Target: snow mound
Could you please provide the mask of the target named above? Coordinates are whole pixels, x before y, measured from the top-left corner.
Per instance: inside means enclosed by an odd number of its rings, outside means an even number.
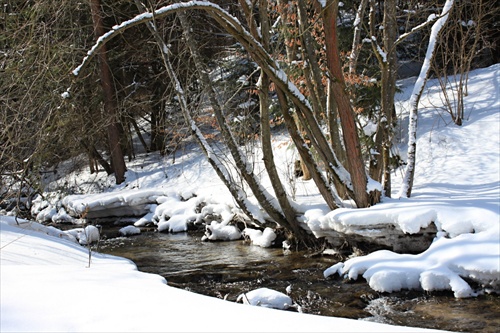
[[[185,215],[176,215],[166,220],[163,218],[157,225],[157,230],[160,232],[170,232],[174,233],[187,231],[189,229],[188,228],[187,224],[189,220],[189,216]]]
[[[0,226],[7,225],[17,226],[24,231],[32,231],[37,232],[60,239],[68,240],[72,242],[77,243],[77,238],[71,234],[67,232],[62,231],[56,228],[51,226],[47,226],[27,220],[20,218],[16,218],[13,216],[4,216],[0,215]]]
[[[71,216],[78,217],[94,218],[116,216],[142,216],[146,214],[150,211],[150,205],[155,204],[158,197],[171,194],[165,190],[157,189],[145,189],[135,189],[101,193],[97,194],[77,195],[70,195],[63,198],[62,204]]]
[[[255,229],[249,228],[245,228],[242,232],[242,236],[250,238],[252,244],[262,247],[269,247],[274,243],[272,242],[276,239],[276,235],[272,228],[267,227],[263,231]]]
[[[134,223],[134,226],[139,227],[147,226],[148,224],[153,223],[154,214],[155,208],[156,210],[157,205],[151,205],[150,210],[152,210],[153,211],[145,215],[139,219]]]
[[[250,305],[285,310],[291,307],[293,303],[292,299],[287,295],[283,293],[267,288],[259,288],[243,294],[239,295],[236,302],[243,302],[243,304],[248,304]]]
[[[182,196],[175,194],[171,194],[168,196],[162,196],[157,199],[158,205],[155,209],[152,219],[153,221],[157,221],[157,228],[159,232],[167,231],[168,232],[183,232],[188,230],[188,223],[196,221],[200,215],[196,211],[201,199],[197,197],[192,197],[186,200],[182,198]],[[150,216],[148,214],[142,219],[147,220],[146,216]]]
[[[52,221],[53,216],[54,216],[58,213],[56,208],[52,206],[47,206],[36,214],[36,221],[41,223],[46,222]]]
[[[422,289],[426,291],[451,290],[458,299],[477,295],[466,280],[474,281],[483,287],[498,290],[500,286],[498,279],[500,272],[500,249],[498,241],[500,237],[498,230],[491,229],[475,234],[463,234],[451,239],[444,237],[437,238],[427,251],[417,255],[405,254],[399,254],[384,250],[375,252],[366,256],[354,258],[332,266],[323,272],[325,277],[336,274],[343,275],[351,279],[357,279],[360,274],[366,279],[372,289],[381,292],[391,292],[403,289]]]
[[[141,230],[137,227],[130,225],[119,229],[119,234],[122,236],[127,236],[136,235],[141,233]]]
[[[210,225],[206,225],[206,230],[204,236],[202,237],[202,241],[217,241],[215,240],[228,241],[237,240],[241,238],[241,232],[236,226],[232,225],[228,225],[227,222],[223,222],[211,221]]]
[[[65,232],[75,238],[82,245],[88,245],[93,243],[99,241],[100,237],[100,233],[98,228],[92,225],[90,225],[83,228],[77,228],[68,230]]]
[[[67,213],[65,209],[61,207],[57,213],[53,214],[51,217],[52,222],[57,223],[74,223],[75,221],[75,219]],[[52,213],[52,209],[50,212]]]

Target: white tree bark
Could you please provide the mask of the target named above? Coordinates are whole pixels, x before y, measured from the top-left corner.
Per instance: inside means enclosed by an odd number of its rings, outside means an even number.
[[[448,18],[448,15],[454,3],[454,0],[447,0],[442,10],[442,13],[439,19],[433,24],[425,59],[418,78],[414,86],[410,99],[410,112],[408,134],[409,134],[408,143],[407,164],[402,185],[399,192],[398,197],[405,197],[410,198],[414,179],[416,159],[416,143],[418,116],[418,105],[423,91],[428,78],[432,61],[436,47],[436,41],[440,32],[444,26]],[[434,19],[434,17],[429,17],[428,21]]]

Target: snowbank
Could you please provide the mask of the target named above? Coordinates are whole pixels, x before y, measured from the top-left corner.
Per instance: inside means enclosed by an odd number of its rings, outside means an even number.
[[[0,216],[1,277],[0,282],[0,326],[2,331],[71,332],[235,332],[240,331],[263,332],[330,332],[337,329],[346,332],[411,332],[434,331],[338,318],[317,316],[238,304],[177,289],[167,285],[165,279],[158,275],[139,272],[131,261],[118,257],[93,253],[90,267],[88,263],[88,250],[69,240],[65,233],[31,222],[21,220],[19,226],[13,217]]]

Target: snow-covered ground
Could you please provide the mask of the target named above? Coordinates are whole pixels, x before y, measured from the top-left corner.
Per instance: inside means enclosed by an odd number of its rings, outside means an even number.
[[[18,227],[12,217],[1,216],[1,294],[0,331],[5,332],[216,332],[331,332],[337,330],[345,332],[418,332],[426,330],[378,324],[370,322],[311,315],[234,303],[211,297],[205,296],[168,286],[161,276],[137,271],[136,266],[127,259],[94,253],[89,267],[87,249],[66,239],[66,234],[33,222],[22,221]],[[265,293],[261,296],[272,303],[282,301]],[[253,303],[256,295],[249,293],[248,300]]]
[[[437,86],[429,88],[421,103],[419,123],[415,185],[410,199],[384,198],[383,202],[367,209],[340,209],[330,212],[317,194],[312,183],[290,178],[286,184],[304,213],[304,222],[318,237],[336,230],[344,232],[370,232],[370,226],[389,224],[411,235],[434,222],[439,232],[428,250],[418,255],[400,254],[389,251],[379,251],[325,268],[325,277],[334,274],[365,278],[373,290],[390,292],[403,289],[452,290],[457,297],[469,297],[500,287],[500,64],[471,73],[463,127],[456,127],[444,111]],[[89,235],[81,229],[69,233],[24,221],[18,226],[10,216],[0,216],[1,238],[1,296],[0,330],[5,331],[286,331],[412,331],[411,327],[394,327],[368,322],[308,315],[237,304],[194,294],[169,287],[160,276],[138,272],[134,264],[127,260],[93,253],[90,266],[86,248],[76,244],[77,239],[84,244]],[[68,221],[77,216],[110,212],[136,215],[135,227],[153,223],[161,230],[175,232],[187,230],[187,223],[202,223],[205,216],[217,214],[222,222],[211,222],[207,239],[234,239],[243,234],[253,239],[255,246],[268,246],[275,236],[272,230],[238,230],[229,223],[239,212],[230,196],[199,151],[191,150],[177,156],[174,164],[171,157],[145,156],[128,165],[127,181],[119,186],[110,186],[112,177],[90,175],[85,171],[73,174],[53,186],[72,184],[84,194],[64,197],[61,209],[38,200],[33,210],[38,220]],[[293,173],[294,149],[287,137],[282,135],[275,137],[277,163],[285,177]],[[407,100],[413,83],[404,81],[396,109],[407,120]],[[393,176],[393,194],[398,193],[402,174],[399,169]],[[475,290],[466,282],[471,280],[488,287]],[[107,189],[97,194],[92,189],[96,183]],[[405,155],[405,140],[403,135],[399,153]],[[138,228],[127,228],[123,234],[138,233]],[[202,201],[206,204],[200,213],[196,208]],[[287,299],[279,295],[270,299]],[[401,132],[407,131],[403,121]],[[252,297],[251,304],[260,303]]]

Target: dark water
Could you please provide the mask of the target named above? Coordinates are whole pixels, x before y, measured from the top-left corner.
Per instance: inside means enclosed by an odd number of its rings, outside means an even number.
[[[250,245],[244,241],[222,242],[201,242],[201,234],[169,234],[148,232],[127,238],[110,238],[100,242],[99,252],[125,257],[133,260],[141,271],[159,274],[166,278],[169,285],[199,293],[225,299],[234,302],[239,294],[261,287],[265,287],[284,292],[288,285],[292,287],[291,298],[301,307],[303,312],[331,316],[368,320],[399,325],[465,332],[500,332],[500,297],[496,295],[484,295],[476,298],[464,299],[455,299],[451,293],[428,294],[418,291],[406,291],[397,293],[383,294],[371,290],[362,278],[357,282],[346,281],[340,278],[328,279],[323,278],[323,271],[337,261],[334,257],[326,256],[311,257],[304,253],[293,253],[285,255],[282,249],[266,249]]]

